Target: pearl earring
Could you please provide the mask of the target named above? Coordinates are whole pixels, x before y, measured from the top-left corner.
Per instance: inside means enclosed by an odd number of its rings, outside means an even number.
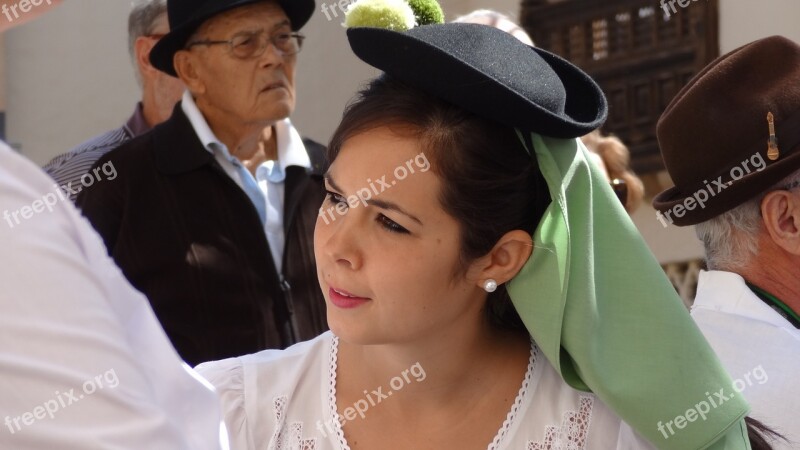
[[[487,280],[486,280],[483,287],[485,291],[490,293],[495,291],[497,287],[497,282],[493,279],[489,279]]]

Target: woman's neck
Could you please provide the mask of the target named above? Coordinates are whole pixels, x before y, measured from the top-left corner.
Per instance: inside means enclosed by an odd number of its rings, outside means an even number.
[[[462,400],[469,400],[477,394],[486,392],[487,386],[497,382],[497,373],[511,373],[517,390],[527,367],[530,351],[530,339],[526,333],[499,331],[485,323],[469,331],[442,333],[410,342],[382,345],[361,346],[340,342],[338,367],[341,374],[346,371],[345,377],[337,377],[337,392],[343,380],[347,385],[340,387],[355,393],[383,386],[383,390],[401,385],[399,381],[390,387],[391,380],[401,379],[403,394],[395,396],[388,406],[401,416],[407,411],[416,415],[426,410],[433,412],[440,410],[443,405],[457,405]]]

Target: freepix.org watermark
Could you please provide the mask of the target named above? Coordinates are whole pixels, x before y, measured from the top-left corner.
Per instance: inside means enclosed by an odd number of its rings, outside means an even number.
[[[705,392],[707,399],[701,401],[690,408],[684,413],[666,422],[659,421],[657,425],[658,430],[667,440],[678,432],[699,419],[706,420],[709,413],[734,397],[736,393],[740,393],[756,382],[760,385],[765,384],[769,378],[763,367],[759,365],[747,373],[741,378],[734,380],[732,384],[732,388],[735,393],[726,391],[725,387],[714,393]]]
[[[64,392],[56,391],[53,398],[47,400],[40,405],[35,407],[30,412],[25,412],[16,417],[6,416],[4,420],[6,426],[11,434],[21,431],[23,426],[29,426],[37,421],[47,418],[54,419],[57,412],[70,406],[104,388],[116,388],[119,384],[119,380],[113,368],[104,373],[87,380],[82,384],[82,393],[76,394],[74,389]]]
[[[358,400],[351,406],[344,409],[342,414],[337,413],[335,417],[328,420],[324,423],[319,419],[315,426],[326,439],[328,433],[335,434],[336,430],[334,426],[338,420],[340,428],[348,421],[352,421],[359,417],[363,420],[370,407],[375,407],[395,393],[401,390],[407,385],[411,384],[412,379],[417,382],[421,382],[425,380],[427,376],[425,370],[418,361],[417,363],[402,371],[401,375],[393,377],[389,383],[391,389],[384,393],[382,385],[370,392],[364,390],[364,398]]]
[[[354,3],[357,0],[340,0],[332,2],[329,6],[327,3],[322,3],[321,7],[321,11],[326,17],[329,22],[334,18],[338,18],[340,12],[343,17],[345,13],[350,4]],[[333,14],[333,17],[330,15]]]
[[[51,6],[52,0],[21,0],[17,3],[7,4],[3,4],[0,11],[10,23],[20,18],[20,13],[25,14],[31,11],[35,7],[40,6],[45,3]]]
[[[42,196],[42,198],[33,201],[31,205],[26,205],[16,210],[11,211],[7,210],[3,210],[3,218],[9,227],[13,229],[16,226],[21,224],[21,220],[27,220],[31,218],[35,215],[45,211],[52,212],[55,205],[60,201],[62,202],[67,200],[72,196],[76,196],[84,188],[90,187],[96,183],[102,181],[101,173],[110,181],[114,180],[117,176],[117,172],[112,162],[108,161],[101,166],[93,169],[93,171],[85,174],[80,178],[80,184],[73,189],[72,182],[60,186],[56,184],[53,187],[53,191]]]
[[[656,211],[656,218],[665,228],[674,222],[673,216],[679,218],[683,217],[687,212],[697,208],[704,209],[707,201],[729,187],[736,181],[753,172],[760,172],[766,168],[766,163],[760,153],[756,153],[731,169],[729,174],[731,181],[724,182],[723,174],[710,182],[704,179],[704,187],[695,192],[692,196],[687,196],[683,203],[676,204],[663,215],[660,211]]]
[[[688,7],[692,2],[695,2],[699,0],[660,0],[660,7],[664,10],[665,16],[669,17],[672,14],[678,13],[675,5],[677,3],[679,7],[684,8]]]
[[[347,214],[348,208],[356,208],[360,202],[364,206],[368,206],[368,201],[396,185],[398,181],[401,181],[416,173],[418,168],[421,173],[427,172],[430,168],[430,163],[424,152],[405,162],[405,165],[401,165],[396,167],[393,172],[395,179],[391,181],[386,181],[387,175],[373,181],[370,177],[366,180],[369,187],[361,188],[347,198],[346,203],[338,203],[334,206],[329,207],[327,210],[320,208],[319,215],[327,225],[336,220],[335,212],[339,215]]]

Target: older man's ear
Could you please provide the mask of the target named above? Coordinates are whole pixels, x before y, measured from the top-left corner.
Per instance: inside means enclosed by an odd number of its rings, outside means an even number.
[[[196,61],[188,50],[181,50],[176,52],[173,58],[174,67],[179,79],[184,83],[189,91],[193,94],[200,94],[204,93],[206,88],[205,84],[198,75]]]
[[[800,195],[797,191],[777,190],[769,193],[761,203],[761,210],[766,230],[774,243],[790,254],[800,257]]]
[[[63,0],[0,0],[0,33],[4,32],[12,28],[34,19],[61,4]]]
[[[141,73],[146,73],[148,74],[158,72],[158,70],[151,63],[149,59],[150,52],[157,41],[157,39],[151,36],[139,36],[134,43],[134,50],[135,58],[138,68]]]

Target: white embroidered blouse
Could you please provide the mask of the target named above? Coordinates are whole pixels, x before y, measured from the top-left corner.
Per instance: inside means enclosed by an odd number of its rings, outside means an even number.
[[[384,387],[365,395],[363,403],[342,410],[342,415],[337,414],[336,393],[336,374],[338,339],[330,331],[312,340],[301,343],[284,350],[266,350],[252,355],[201,364],[195,369],[216,387],[220,395],[223,413],[231,442],[231,450],[350,450],[343,433],[342,423],[368,413],[368,407],[375,408],[396,389],[416,379],[405,371],[404,377],[395,377]],[[594,395],[574,390],[565,383],[537,347],[533,344],[527,372],[515,401],[505,421],[487,450],[515,449],[524,450],[612,450],[655,449],[652,445],[636,434],[600,401]]]

